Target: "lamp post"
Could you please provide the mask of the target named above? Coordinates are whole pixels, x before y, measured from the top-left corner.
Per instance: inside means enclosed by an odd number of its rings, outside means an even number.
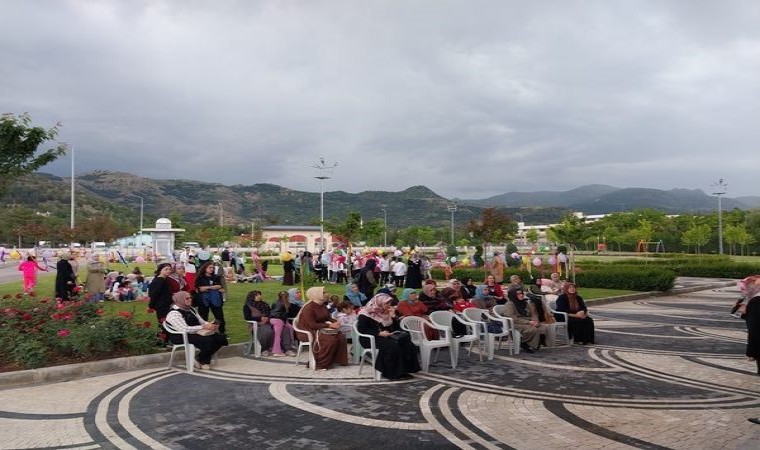
[[[325,249],[323,233],[324,235],[324,180],[331,178],[332,171],[338,164],[337,162],[330,165],[326,163],[323,157],[320,157],[318,163],[312,167],[319,171],[319,175],[314,178],[320,180],[320,249],[323,250]]]
[[[142,241],[143,229],[144,207],[144,198],[141,196],[134,194],[130,194],[131,196],[136,197],[140,199],[140,223],[139,228],[140,246],[142,246]]]
[[[384,218],[384,247],[388,248],[387,247],[387,212],[384,208],[380,210],[383,212]]]
[[[718,182],[712,185],[713,190],[712,194],[718,197],[718,223],[719,245],[719,254],[724,254],[723,243],[722,216],[722,209],[721,196],[725,194],[728,186],[725,182],[725,180],[721,178]]]
[[[454,242],[454,214],[457,210],[457,206],[456,202],[451,204],[446,207],[451,214],[451,240],[450,245],[455,245]]]
[[[218,204],[220,212],[220,219],[219,217],[220,228],[223,228],[224,226],[223,206],[221,202],[220,201]]]

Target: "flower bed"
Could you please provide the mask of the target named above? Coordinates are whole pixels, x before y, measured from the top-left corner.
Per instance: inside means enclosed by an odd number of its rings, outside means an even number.
[[[6,295],[0,301],[0,371],[27,369],[52,365],[95,360],[113,356],[125,356],[149,353],[156,348],[156,327],[151,321],[137,322],[133,319],[133,313],[122,311],[116,316],[105,316],[101,304],[78,301],[61,302],[47,297],[38,298],[32,294],[26,296],[22,294]]]

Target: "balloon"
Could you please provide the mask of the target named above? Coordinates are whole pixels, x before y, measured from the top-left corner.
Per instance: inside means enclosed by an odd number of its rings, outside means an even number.
[[[515,252],[510,255],[512,259],[519,259],[520,257],[520,255],[516,252]]]
[[[537,257],[534,258],[532,262],[534,266],[539,267],[541,267],[543,263],[543,262],[541,258],[537,256]]]
[[[560,253],[558,256],[558,260],[562,263],[568,262],[567,261],[567,257],[564,253]]]
[[[457,258],[452,256],[450,259],[451,264],[453,264],[457,262]]]
[[[556,260],[555,256],[551,256],[549,259],[549,264],[553,266],[554,265],[556,264]]]
[[[145,262],[145,258],[142,256],[138,256],[135,258],[135,262],[138,263],[143,263]]]

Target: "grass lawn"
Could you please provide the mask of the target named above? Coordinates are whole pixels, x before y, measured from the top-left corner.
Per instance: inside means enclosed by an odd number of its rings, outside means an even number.
[[[249,337],[246,324],[243,320],[242,309],[247,293],[252,290],[262,290],[264,300],[272,303],[276,300],[278,291],[285,290],[293,286],[282,286],[279,281],[268,281],[263,283],[234,283],[228,285],[228,294],[224,308],[227,327],[227,333],[231,343],[237,343],[247,341]],[[149,321],[155,322],[155,315],[147,313],[147,301],[121,302],[106,301],[102,303],[103,308],[109,315],[115,315],[122,311],[132,312],[137,322]],[[579,288],[579,294],[587,300],[633,293],[635,291],[586,288]],[[38,297],[53,296],[55,275],[41,272],[39,276],[36,292]],[[20,271],[19,280],[0,284],[0,296],[7,294],[15,294],[23,291]],[[325,284],[328,292],[342,296],[345,290],[344,285]],[[137,264],[147,276],[155,270],[154,264]],[[270,265],[270,275],[282,275],[282,266],[277,265]],[[134,264],[128,268],[111,264],[110,268],[114,270],[130,271]],[[79,272],[80,280],[85,280],[84,264],[82,261]],[[0,305],[7,306],[14,300],[0,300]]]

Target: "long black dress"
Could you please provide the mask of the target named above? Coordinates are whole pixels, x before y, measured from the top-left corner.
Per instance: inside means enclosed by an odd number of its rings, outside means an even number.
[[[587,316],[582,319],[574,317],[568,316],[568,331],[571,339],[582,344],[593,344],[595,339],[594,332],[594,323],[593,319]],[[582,311],[587,312],[587,308],[581,296],[576,296],[578,304],[578,308],[571,311],[568,298],[566,294],[562,294],[557,298],[556,305],[556,311],[572,314]]]
[[[57,275],[56,273],[55,288],[55,297],[64,300],[69,300],[76,281],[76,276],[69,261],[61,258],[56,265]],[[71,282],[71,284],[67,283]]]
[[[418,289],[422,287],[422,279],[421,264],[421,260],[417,259],[411,259],[411,257],[408,261],[408,266],[406,276],[405,287],[407,288]]]
[[[360,333],[373,335],[378,353],[375,363],[375,367],[386,379],[400,379],[411,373],[417,373],[420,369],[417,347],[413,344],[408,336],[400,340],[395,340],[389,337],[379,336],[380,331],[398,331],[398,322],[394,321],[393,326],[385,327],[380,323],[365,315],[359,315],[357,319],[357,328]],[[365,348],[369,348],[369,339],[361,338],[360,343]]]
[[[748,337],[746,351],[746,356],[755,358],[759,376],[760,374],[760,296],[756,296],[749,300],[747,304],[745,313],[743,316],[746,322],[748,331]]]

